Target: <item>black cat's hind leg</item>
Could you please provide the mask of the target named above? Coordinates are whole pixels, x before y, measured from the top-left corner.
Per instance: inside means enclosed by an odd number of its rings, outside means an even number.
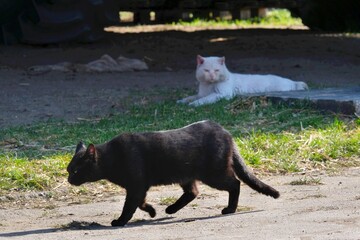
[[[139,207],[140,209],[148,213],[149,213],[149,214],[153,219],[156,215],[156,211],[153,207],[153,206],[147,203],[146,202],[145,198],[143,202]]]
[[[182,189],[183,187],[184,192],[182,196],[173,204],[167,207],[165,211],[166,211],[167,214],[171,214],[175,213],[185,206],[190,202],[195,199],[198,194],[197,184],[195,180],[194,182],[187,183],[185,184],[181,184]]]
[[[211,187],[221,190],[228,191],[229,193],[228,206],[226,207],[222,210],[222,214],[228,214],[236,212],[240,191],[240,181],[234,176],[228,176],[222,179],[218,179],[215,181],[208,181],[204,180],[203,182]]]
[[[228,206],[226,207],[222,210],[222,214],[230,214],[236,212],[236,211],[238,204],[239,197],[240,191],[240,181],[236,179],[230,184],[229,185],[229,189],[224,189],[227,190],[229,193]]]

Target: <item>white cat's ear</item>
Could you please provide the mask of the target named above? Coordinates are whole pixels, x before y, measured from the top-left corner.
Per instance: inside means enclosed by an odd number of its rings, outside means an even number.
[[[220,64],[223,65],[225,64],[225,57],[220,57],[219,60]]]
[[[197,65],[200,65],[204,63],[204,58],[202,56],[198,55],[197,56]]]

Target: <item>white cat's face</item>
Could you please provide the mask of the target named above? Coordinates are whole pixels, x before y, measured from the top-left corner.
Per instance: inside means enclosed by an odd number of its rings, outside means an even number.
[[[223,81],[226,79],[226,75],[225,57],[203,57],[199,55],[197,57],[197,63],[196,78],[201,82],[214,83]]]

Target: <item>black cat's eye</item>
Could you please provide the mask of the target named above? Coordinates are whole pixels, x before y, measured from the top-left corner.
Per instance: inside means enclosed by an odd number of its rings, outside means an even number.
[[[69,174],[72,174],[73,175],[78,173],[79,171],[80,170],[76,169],[71,168],[73,169],[68,169]]]

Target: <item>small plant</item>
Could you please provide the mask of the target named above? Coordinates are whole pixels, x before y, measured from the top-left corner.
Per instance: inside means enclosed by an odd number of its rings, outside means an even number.
[[[255,208],[248,206],[238,206],[236,210],[236,212],[246,212],[251,211]]]
[[[177,201],[178,198],[172,196],[170,197],[165,197],[161,198],[159,204],[162,205],[169,206],[173,204]]]
[[[293,185],[322,185],[323,183],[321,182],[321,178],[309,177],[303,177],[305,178],[301,178],[297,180],[292,181],[288,184]]]
[[[194,203],[190,205],[192,208],[197,208],[199,205],[196,203]]]

